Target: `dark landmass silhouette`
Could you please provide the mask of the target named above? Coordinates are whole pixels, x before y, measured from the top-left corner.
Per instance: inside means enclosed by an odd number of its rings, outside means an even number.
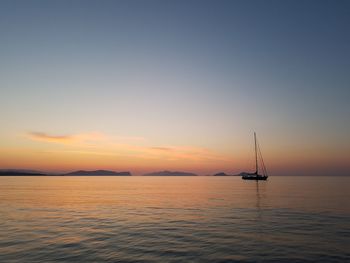
[[[73,176],[131,176],[131,173],[126,171],[122,172],[118,172],[106,170],[95,170],[91,171],[79,170],[80,171],[76,171],[64,174],[64,175]]]
[[[214,176],[231,176],[223,172],[220,172],[213,175]]]
[[[213,175],[214,176],[241,176],[249,174],[250,173],[242,172],[239,174],[227,174],[223,172],[220,172]]]
[[[142,176],[197,176],[197,174],[187,172],[175,171],[160,171],[158,172],[154,172],[145,174]]]
[[[31,170],[13,169],[3,169],[1,170],[0,171],[0,176],[46,176],[46,174],[42,172],[38,171]]]
[[[0,176],[131,176],[132,174],[127,171],[120,172],[105,170],[80,170],[67,173],[50,173],[39,171],[34,170],[14,169],[0,169]],[[188,172],[176,171],[170,171],[164,170],[166,171],[161,171],[143,174],[143,176],[198,176],[197,174]],[[211,176],[242,176],[251,174],[252,173],[242,172],[238,174],[227,174],[223,172],[219,172]]]

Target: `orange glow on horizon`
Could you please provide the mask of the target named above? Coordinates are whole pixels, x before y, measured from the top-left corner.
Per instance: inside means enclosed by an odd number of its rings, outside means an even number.
[[[0,149],[0,168],[30,169],[51,172],[67,172],[75,170],[95,170],[102,169],[118,171],[129,171],[134,175],[163,170],[172,170],[192,172],[201,175],[208,175],[220,172],[231,174],[254,170],[254,157],[252,149],[243,145],[237,144],[235,149],[214,149],[190,145],[160,145],[154,144],[141,137],[113,136],[97,132],[68,135],[50,135],[46,133],[35,132],[18,138],[13,144],[9,144]],[[326,169],[345,169],[346,155],[343,151],[333,151],[330,158],[329,152],[322,149],[314,148],[302,152],[296,147],[282,153],[276,148],[271,147],[263,150],[264,159],[268,172],[273,175],[285,174],[289,170],[291,175],[295,171],[314,171],[315,167]]]

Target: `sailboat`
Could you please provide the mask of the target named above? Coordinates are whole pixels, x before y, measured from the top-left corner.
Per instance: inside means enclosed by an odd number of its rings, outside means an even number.
[[[266,169],[261,153],[260,148],[257,142],[256,135],[255,131],[254,133],[254,137],[255,151],[255,168],[256,168],[254,173],[245,173],[242,177],[242,179],[247,180],[267,180],[268,177]],[[261,160],[261,170],[262,174],[259,174],[258,157],[258,153]]]

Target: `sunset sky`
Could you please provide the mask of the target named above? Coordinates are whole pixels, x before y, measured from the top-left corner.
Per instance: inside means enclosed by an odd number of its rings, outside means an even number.
[[[4,1],[0,1],[0,169],[15,168],[62,172],[78,169],[97,169],[126,170],[136,174],[167,169],[193,172],[203,175],[218,172],[236,173],[253,169],[253,131],[256,131],[267,167],[271,175],[350,175],[350,1],[129,1]]]

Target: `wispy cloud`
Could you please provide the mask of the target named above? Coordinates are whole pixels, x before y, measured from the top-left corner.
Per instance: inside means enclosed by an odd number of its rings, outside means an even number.
[[[202,147],[186,146],[171,146],[163,147],[156,146],[140,149],[150,157],[154,157],[158,156],[158,157],[173,161],[182,160],[204,161],[207,160],[225,160],[226,158],[220,154],[208,149]]]
[[[26,135],[32,140],[48,142],[53,143],[61,143],[66,144],[83,142],[87,142],[103,140],[107,137],[103,134],[99,133],[73,134],[75,135],[56,135],[50,134],[43,132],[28,132]]]
[[[62,143],[67,143],[71,142],[75,140],[74,136],[68,135],[52,135],[42,132],[28,132],[27,135],[30,139],[35,140],[51,142]]]
[[[51,150],[49,151],[43,151],[43,153],[48,154],[71,154],[88,155],[106,156],[118,156],[118,154],[111,152],[95,151],[89,150],[85,151],[81,150]]]
[[[143,137],[133,136],[109,136],[111,137],[118,141],[122,141],[126,142],[124,141],[133,142],[144,142],[147,140]]]
[[[70,146],[64,151],[59,152],[62,153],[90,155],[121,156],[131,158],[135,158],[170,161],[221,161],[226,161],[228,158],[212,150],[203,147],[187,146],[152,145],[142,137],[134,137],[110,135],[106,135],[102,133],[85,133],[65,135],[50,134],[43,132],[28,132],[27,135],[31,140],[63,144]]]
[[[157,151],[173,151],[173,148],[167,147],[150,147],[149,149]]]

